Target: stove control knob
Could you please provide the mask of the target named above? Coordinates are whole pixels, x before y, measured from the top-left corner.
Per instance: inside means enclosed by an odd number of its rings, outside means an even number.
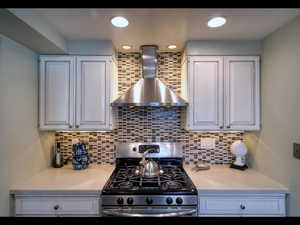
[[[124,201],[123,198],[118,198],[117,201],[118,204],[121,205],[125,202]]]
[[[134,201],[133,198],[129,197],[127,200],[127,202],[129,205],[133,204]]]
[[[168,197],[166,200],[167,204],[172,204],[173,200],[171,197]]]
[[[183,203],[183,199],[181,197],[177,197],[179,198],[176,198],[176,203],[178,204],[182,204]]]
[[[147,196],[146,201],[146,203],[149,205],[153,203],[153,202],[152,198],[148,198]]]

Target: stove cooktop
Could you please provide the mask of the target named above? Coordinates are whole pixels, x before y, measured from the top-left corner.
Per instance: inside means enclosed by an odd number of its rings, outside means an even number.
[[[182,159],[155,159],[158,163],[162,172],[161,176],[151,177],[152,178],[142,177],[134,172],[138,167],[138,162],[141,160],[131,159],[123,159],[121,160],[117,160],[116,168],[104,187],[102,194],[107,195],[116,194],[129,195],[127,194],[142,195],[146,194],[161,195],[171,195],[175,194],[182,195],[192,195],[197,194],[197,190],[191,180],[186,173],[182,166]]]

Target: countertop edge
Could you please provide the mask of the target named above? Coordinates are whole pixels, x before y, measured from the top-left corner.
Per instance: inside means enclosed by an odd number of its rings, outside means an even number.
[[[12,189],[8,192],[11,194],[16,196],[19,195],[55,195],[60,196],[58,195],[69,196],[75,195],[86,196],[101,196],[101,191],[103,190],[87,190],[83,189],[81,190],[77,190],[65,189],[67,190],[59,189],[35,189]]]
[[[197,189],[199,195],[213,194],[218,195],[226,194],[224,195],[231,194],[235,194],[233,195],[239,194],[244,195],[242,194],[261,195],[267,195],[265,194],[272,195],[284,195],[289,194],[289,192],[288,190],[280,189],[273,189],[275,190],[269,189],[265,189],[267,190],[261,189]]]

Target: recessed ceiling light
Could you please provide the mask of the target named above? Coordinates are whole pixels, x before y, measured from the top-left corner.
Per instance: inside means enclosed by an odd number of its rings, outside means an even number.
[[[115,17],[114,16],[111,20],[111,22],[114,26],[119,27],[124,27],[128,26],[129,23],[127,19],[123,17],[119,16]]]
[[[129,45],[123,45],[122,48],[126,50],[132,49],[131,48],[131,46]]]
[[[215,17],[211,19],[210,19],[207,24],[209,26],[207,27],[211,27],[213,28],[222,26],[226,23],[226,19],[223,17]]]
[[[175,45],[169,45],[168,48],[171,49],[176,49],[177,46]]]

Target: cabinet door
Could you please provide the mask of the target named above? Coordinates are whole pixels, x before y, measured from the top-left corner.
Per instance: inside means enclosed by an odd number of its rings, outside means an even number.
[[[236,130],[258,130],[260,127],[260,90],[259,83],[260,78],[259,73],[259,56],[237,56],[231,57],[229,56],[224,58],[225,68],[225,129]]]
[[[100,130],[109,129],[109,120],[110,122],[109,114],[109,110],[110,90],[109,92],[110,79],[109,77],[110,73],[111,57],[105,56],[84,56],[80,57],[77,57],[76,90],[76,128],[82,130]]]
[[[40,56],[40,81],[39,90],[39,111],[40,129],[45,130],[63,130],[73,128],[74,114],[74,58],[67,56]]]
[[[223,57],[212,57],[192,56],[194,57],[189,57],[188,78],[189,87],[188,92],[189,105],[187,109],[187,130],[217,130],[222,128],[223,124]]]

